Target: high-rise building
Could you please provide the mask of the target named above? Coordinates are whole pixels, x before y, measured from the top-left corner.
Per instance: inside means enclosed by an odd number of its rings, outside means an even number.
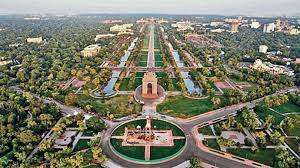
[[[239,22],[237,20],[233,20],[235,21],[230,22],[231,28],[231,32],[234,33],[238,32],[238,30]]]
[[[273,23],[268,23],[270,24],[265,24],[264,27],[263,32],[267,33],[271,33],[271,32],[275,31],[275,24]]]

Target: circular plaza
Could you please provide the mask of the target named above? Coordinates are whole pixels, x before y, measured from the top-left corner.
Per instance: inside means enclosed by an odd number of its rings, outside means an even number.
[[[184,132],[176,125],[167,121],[163,120],[153,119],[146,117],[147,118],[132,120],[124,123],[120,125],[114,129],[110,138],[110,147],[114,153],[114,154],[123,159],[131,162],[138,163],[148,164],[165,162],[170,160],[181,154],[184,149],[186,145],[186,138]]]

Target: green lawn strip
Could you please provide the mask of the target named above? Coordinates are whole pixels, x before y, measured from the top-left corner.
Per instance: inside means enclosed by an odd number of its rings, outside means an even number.
[[[93,135],[98,133],[93,131],[94,130],[87,129],[83,132],[82,136],[95,136]]]
[[[168,76],[168,74],[164,72],[156,72],[157,79],[158,78],[160,78]]]
[[[120,86],[120,90],[123,91],[127,91],[128,89],[128,84],[130,80],[130,78],[123,78],[123,79]]]
[[[181,89],[177,82],[179,81],[175,78],[173,78],[172,81],[174,89],[174,91],[181,91]]]
[[[168,122],[160,120],[152,120],[152,125],[155,130],[172,130],[172,134],[175,136],[184,136],[184,135],[183,131],[176,126]]]
[[[218,144],[216,139],[207,139],[205,140],[207,144],[205,145],[208,147],[213,149],[218,150],[220,151],[220,147],[219,144]]]
[[[160,52],[155,52],[155,61],[158,61],[163,62],[163,60],[162,56]]]
[[[265,118],[269,115],[275,116],[274,117],[276,126],[277,125],[281,124],[280,123],[285,117],[281,115],[276,113],[277,112],[270,111],[272,110],[267,109],[266,111],[257,111],[258,116],[263,120],[265,121]]]
[[[157,108],[160,113],[166,114],[171,116],[176,117],[186,118],[201,114],[218,108],[219,106],[212,103],[210,98],[197,100],[191,99],[181,96],[178,96],[174,97],[168,97],[163,103],[158,105]]]
[[[214,135],[210,127],[211,126],[206,126],[204,127],[200,128],[199,127],[198,132],[204,135]]]
[[[139,86],[142,84],[142,78],[135,78],[135,80],[132,90],[134,90]]]
[[[144,76],[144,72],[136,72],[136,77],[139,78],[143,78]]]
[[[287,138],[285,141],[293,150],[294,151],[299,155],[300,155],[300,149],[299,151],[300,142],[299,144],[296,138]]]
[[[144,153],[145,151],[145,147],[141,146],[122,146],[122,140],[120,139],[110,139],[111,143],[111,144],[117,152],[118,152],[126,156],[131,158],[143,160],[146,159],[143,157],[145,157]]]
[[[142,119],[140,120],[135,120],[124,124],[120,126],[114,131],[112,135],[115,136],[120,136],[124,134],[124,131],[125,127],[132,129],[136,128],[138,126],[142,126],[140,127],[144,128],[146,124],[146,120]]]
[[[295,125],[294,123],[294,128],[292,129],[284,130],[287,135],[292,136],[296,136],[300,137],[300,115],[288,115],[288,117],[291,117],[295,119],[296,123]]]
[[[236,149],[227,149],[227,153],[228,152],[232,154],[243,158],[252,160],[269,166],[274,166],[275,154],[276,154],[275,149],[257,149],[259,150],[255,153],[253,153],[249,150],[251,149],[244,149],[238,148]]]
[[[80,139],[76,145],[74,149],[75,152],[78,151],[89,148],[88,143],[90,140],[88,139]]]
[[[138,67],[147,67],[147,62],[139,62],[138,65]]]
[[[162,62],[155,61],[155,67],[163,67],[164,65],[164,63]]]
[[[286,113],[293,113],[297,112],[300,113],[300,107],[294,104],[293,102],[289,101],[288,102],[282,105],[275,107],[273,107],[274,110],[278,112],[283,114]]]
[[[151,146],[150,151],[151,152],[150,155],[151,160],[164,158],[170,156],[171,156],[177,153],[185,144],[185,139],[182,139],[178,140],[174,140],[174,146],[168,147],[155,147]]]

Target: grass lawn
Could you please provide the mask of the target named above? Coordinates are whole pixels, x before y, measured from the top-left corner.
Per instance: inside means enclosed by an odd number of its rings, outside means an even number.
[[[191,99],[181,96],[177,96],[175,97],[169,97],[161,104],[157,105],[158,112],[169,115],[175,117],[187,118],[207,112],[218,108],[221,105],[215,105],[211,102],[210,98],[198,100]]]
[[[150,158],[151,160],[163,158],[174,155],[175,154],[185,145],[185,139],[181,139],[179,140],[174,140],[174,146],[170,147],[151,147],[150,149],[151,153],[150,154]]]
[[[158,61],[163,62],[163,60],[162,56],[160,52],[155,52],[155,61]]]
[[[158,78],[166,77],[168,74],[164,72],[156,72],[157,79]]]
[[[86,139],[80,139],[76,145],[74,149],[75,152],[78,151],[89,148],[88,143],[90,140]]]
[[[280,113],[293,113],[297,112],[300,113],[300,107],[296,105],[290,101],[282,105],[275,107],[273,107],[273,109]]]
[[[296,124],[294,124],[294,128],[293,129],[285,130],[285,133],[290,136],[296,136],[300,137],[300,115],[288,115],[288,117],[294,118],[296,120]]]
[[[155,61],[155,67],[163,67],[164,63],[164,62],[159,61]]]
[[[299,156],[300,152],[299,147],[300,143],[298,143],[296,138],[287,138],[285,141]]]
[[[179,81],[175,78],[172,78],[173,88],[174,86],[174,91],[181,91],[181,89],[177,82]]]
[[[144,128],[146,124],[146,120],[142,119],[138,120],[135,120],[128,123],[126,123],[120,126],[114,131],[112,135],[116,136],[120,136],[124,134],[124,131],[125,127],[130,128],[136,128],[137,125],[138,127],[138,125],[142,127],[143,128]]]
[[[281,124],[280,123],[285,117],[272,111],[268,109],[265,111],[257,111],[258,116],[263,120],[265,121],[265,118],[269,115],[275,116],[274,117],[276,126],[277,125]]]
[[[134,90],[139,86],[142,84],[142,78],[135,78],[135,80],[132,90]]]
[[[219,144],[218,144],[216,139],[206,139],[207,143],[206,147],[207,145],[208,147],[213,149],[218,150],[220,151],[220,147]]]
[[[120,85],[120,89],[121,91],[125,91],[129,90],[128,85],[128,84],[130,80],[130,78],[123,78],[123,79]]]
[[[106,109],[112,114],[114,115],[114,118],[119,118],[140,112],[142,110],[142,106],[138,103],[136,102],[132,96],[126,95],[122,95],[118,96],[108,99],[97,99],[83,95],[81,95],[80,98],[79,104],[84,107],[88,104],[92,106],[94,111],[100,115],[102,116],[106,116]]]
[[[145,148],[141,146],[123,146],[121,145],[122,141],[121,139],[110,139],[111,143],[111,144],[114,148],[115,149],[120,153],[131,158],[137,159],[144,160],[144,156]]]
[[[136,72],[136,77],[141,78],[145,77],[144,76],[144,72]]]
[[[256,153],[252,153],[249,149],[227,149],[227,153],[228,152],[234,155],[247,159],[253,160],[260,163],[270,166],[274,166],[275,155],[276,153],[274,149],[259,149]]]
[[[206,127],[199,128],[198,131],[200,134],[207,135],[214,135],[210,127],[211,126],[204,126]]]
[[[172,132],[174,136],[184,136],[184,135],[183,131],[176,126],[172,124],[165,121],[159,120],[152,120],[152,125],[155,130],[173,130],[173,132]]]
[[[95,132],[92,130],[87,129],[83,132],[82,136],[95,136],[93,135],[98,133],[96,132]]]

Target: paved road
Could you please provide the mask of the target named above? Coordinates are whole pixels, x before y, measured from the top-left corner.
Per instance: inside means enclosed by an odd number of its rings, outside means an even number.
[[[147,65],[148,68],[154,68],[155,66],[155,60],[154,45],[154,26],[152,23],[150,26],[149,42],[148,54]]]

